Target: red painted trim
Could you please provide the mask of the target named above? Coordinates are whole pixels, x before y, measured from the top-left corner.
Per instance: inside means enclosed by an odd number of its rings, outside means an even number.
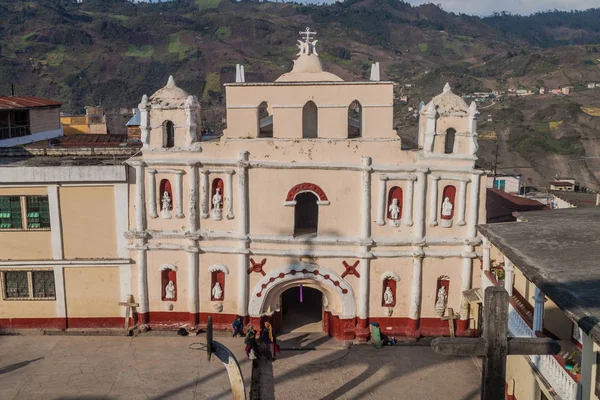
[[[0,329],[61,329],[61,330],[66,328],[66,318],[4,318],[0,320]]]
[[[82,317],[80,318],[67,318],[67,327],[70,328],[124,328],[124,317],[102,317],[94,318]]]
[[[310,191],[316,194],[320,201],[328,201],[327,197],[323,190],[318,186],[314,184],[305,182],[294,186],[295,187],[291,188],[286,197],[286,201],[293,201],[297,194],[304,192]]]
[[[513,394],[514,395],[509,395],[508,392],[508,383],[505,382],[505,386],[506,400],[517,400],[516,396]]]

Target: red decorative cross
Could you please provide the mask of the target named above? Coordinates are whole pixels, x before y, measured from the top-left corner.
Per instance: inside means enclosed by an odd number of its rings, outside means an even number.
[[[358,271],[356,271],[356,267],[358,266],[360,260],[356,260],[356,261],[353,265],[349,265],[346,261],[342,261],[345,268],[345,272],[343,273],[341,277],[344,278],[348,275],[354,275],[360,279],[360,275]]]
[[[263,267],[267,260],[266,258],[261,261],[260,263],[256,263],[251,257],[250,260],[251,263],[253,265],[249,268],[247,273],[249,274],[253,272],[257,272],[262,274],[263,277],[267,274],[263,271]]]

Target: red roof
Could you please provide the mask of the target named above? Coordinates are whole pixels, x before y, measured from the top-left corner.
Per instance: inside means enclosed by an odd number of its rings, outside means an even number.
[[[0,96],[0,110],[15,109],[26,109],[42,107],[58,107],[62,105],[62,103],[53,100],[49,100],[41,98],[36,97],[14,96]]]
[[[487,223],[513,221],[517,220],[512,215],[513,212],[519,211],[521,212],[539,210],[545,209],[547,206],[535,200],[513,195],[498,189],[487,188],[486,212],[487,214]]]
[[[71,135],[67,135],[51,140],[51,145],[59,147],[109,147],[132,146],[140,146],[136,143],[128,142],[128,138],[127,135],[110,134],[73,134]]]
[[[570,182],[562,181],[553,181],[555,182],[550,182],[551,185],[558,186],[574,186],[575,184]]]

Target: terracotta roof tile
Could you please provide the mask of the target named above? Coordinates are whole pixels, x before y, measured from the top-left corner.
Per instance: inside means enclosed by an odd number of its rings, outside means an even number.
[[[0,96],[0,110],[15,109],[24,109],[44,107],[58,107],[62,105],[62,103],[52,100],[45,99],[36,97],[16,96]]]

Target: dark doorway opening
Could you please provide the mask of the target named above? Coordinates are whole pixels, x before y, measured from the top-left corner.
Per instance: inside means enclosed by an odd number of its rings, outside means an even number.
[[[300,302],[300,286],[287,289],[282,295],[282,301],[281,305],[282,315],[282,332],[290,332],[294,331],[301,332],[319,332],[323,331],[322,316],[323,318],[323,295],[319,290],[307,287],[302,287],[302,302]]]
[[[294,234],[295,236],[306,235],[316,235],[318,227],[318,205],[317,203],[318,199],[316,195],[311,192],[305,192],[297,195],[295,199],[296,203],[295,210],[295,223]]]

